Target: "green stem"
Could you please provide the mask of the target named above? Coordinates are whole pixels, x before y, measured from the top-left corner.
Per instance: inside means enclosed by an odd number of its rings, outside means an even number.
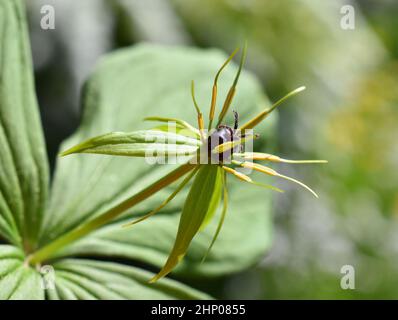
[[[196,165],[188,163],[181,166],[157,181],[140,192],[129,198],[106,212],[66,233],[57,239],[43,247],[29,256],[27,260],[29,264],[33,265],[38,264],[52,257],[54,253],[74,241],[81,238],[114,219],[128,209],[148,198],[157,192],[175,181],[193,169]]]

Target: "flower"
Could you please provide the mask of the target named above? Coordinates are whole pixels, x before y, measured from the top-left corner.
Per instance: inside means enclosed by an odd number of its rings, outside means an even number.
[[[240,65],[232,85],[227,95],[217,119],[215,115],[217,100],[217,82],[222,71],[237,53],[239,49],[235,50],[224,63],[216,74],[213,85],[207,130],[205,126],[203,115],[195,98],[194,85],[193,80],[191,90],[193,102],[197,115],[197,128],[182,120],[175,118],[151,117],[144,119],[168,124],[153,129],[128,133],[115,132],[95,137],[65,151],[61,155],[68,155],[74,153],[90,153],[144,157],[148,159],[167,159],[171,157],[175,157],[186,162],[168,179],[164,178],[154,192],[183,176],[185,177],[169,197],[159,206],[147,214],[125,225],[127,227],[143,221],[160,211],[194,178],[192,185],[184,204],[174,245],[165,264],[158,274],[149,281],[154,282],[170,273],[185,255],[192,240],[197,233],[204,228],[213,217],[220,203],[223,203],[220,219],[215,233],[203,260],[208,255],[220,232],[227,212],[228,200],[227,175],[231,175],[244,182],[271,189],[278,192],[284,192],[278,188],[252,180],[242,169],[252,170],[291,181],[300,185],[318,197],[314,191],[298,180],[285,176],[266,166],[253,162],[259,161],[294,163],[325,163],[325,160],[305,160],[299,161],[287,160],[271,154],[255,152],[246,147],[259,136],[253,133],[253,128],[265,120],[272,111],[287,99],[304,90],[303,86],[291,92],[267,109],[260,113],[243,125],[239,127],[239,115],[234,110],[235,120],[233,126],[224,125],[223,121],[231,106],[245,59],[246,51],[245,45],[240,61]]]

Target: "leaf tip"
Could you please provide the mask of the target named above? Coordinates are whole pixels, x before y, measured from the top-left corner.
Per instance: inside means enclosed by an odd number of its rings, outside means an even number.
[[[151,278],[148,282],[148,283],[152,284],[157,282],[157,281],[161,278],[157,276],[159,275],[155,275],[155,276]]]
[[[298,93],[303,91],[306,90],[306,86],[301,86],[295,90],[295,93]]]
[[[62,152],[61,152],[57,155],[60,157],[64,157],[72,154],[75,152],[71,149],[67,149],[69,150],[66,150]]]

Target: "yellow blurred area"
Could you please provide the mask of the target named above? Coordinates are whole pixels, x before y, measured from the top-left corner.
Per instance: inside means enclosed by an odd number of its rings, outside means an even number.
[[[359,166],[364,170],[375,171],[384,176],[395,169],[394,161],[395,153],[397,149],[398,133],[398,62],[392,62],[360,82],[357,88],[354,89],[346,104],[342,106],[331,116],[327,130],[328,142],[336,148],[336,152],[341,152],[352,155],[354,163]]]

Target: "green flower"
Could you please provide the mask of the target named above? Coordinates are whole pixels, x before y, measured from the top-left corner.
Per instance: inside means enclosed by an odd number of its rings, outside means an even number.
[[[115,210],[105,214],[81,231],[76,233],[75,238],[90,231],[96,226],[102,224],[171,183],[185,176],[175,190],[161,205],[145,215],[124,226],[130,226],[147,219],[161,210],[193,179],[192,185],[184,204],[174,245],[164,266],[149,282],[154,282],[170,273],[185,255],[194,236],[207,225],[222,201],[223,205],[219,223],[213,238],[204,257],[208,254],[221,230],[227,211],[228,199],[227,176],[231,175],[244,182],[271,189],[278,192],[284,192],[273,186],[254,181],[241,170],[254,170],[269,175],[289,180],[300,185],[317,197],[314,191],[299,181],[281,174],[270,168],[253,161],[260,161],[294,163],[325,163],[325,160],[310,160],[296,161],[283,159],[274,155],[247,150],[248,144],[258,137],[253,132],[253,128],[262,122],[278,106],[287,99],[305,89],[301,87],[291,92],[277,102],[270,108],[260,113],[240,127],[238,113],[234,112],[235,122],[233,126],[224,125],[223,121],[231,106],[245,58],[246,48],[245,46],[240,62],[239,68],[232,85],[228,92],[217,119],[215,119],[217,100],[217,82],[222,71],[240,49],[236,49],[221,67],[215,76],[206,131],[203,115],[196,101],[194,91],[194,82],[192,82],[192,96],[197,115],[198,129],[183,120],[175,118],[151,117],[144,120],[161,122],[161,125],[152,129],[127,133],[121,132],[108,133],[88,140],[63,152],[62,156],[78,153],[88,153],[142,157],[155,162],[184,162],[181,166],[146,190],[129,202],[123,203]],[[68,241],[74,236],[70,236]]]

